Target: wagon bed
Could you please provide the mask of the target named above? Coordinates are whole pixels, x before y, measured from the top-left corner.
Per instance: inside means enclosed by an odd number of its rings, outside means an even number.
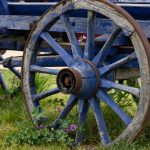
[[[38,3],[34,2],[35,3],[29,2],[24,3],[12,2],[8,2],[8,6],[9,14],[0,15],[0,24],[0,28],[2,28],[2,33],[4,28],[9,30],[24,31],[30,31],[35,23],[39,20],[40,16],[51,7],[57,4],[57,2],[42,3]],[[144,31],[146,34],[147,38],[150,38],[150,29],[149,31],[150,25],[150,15],[149,17],[150,11],[150,3],[148,2],[144,2],[143,4],[140,0],[141,3],[137,2],[131,3],[116,2],[116,4],[122,7],[134,17],[139,23],[142,27]],[[100,18],[103,16],[99,16],[99,19],[97,20],[97,24],[95,28],[95,32],[99,34],[109,34],[112,30],[113,27],[110,20],[104,18]],[[79,33],[81,32],[85,32],[86,30],[85,25],[86,27],[86,20],[84,12],[80,16],[82,17],[76,17],[79,15],[79,11],[78,13],[72,14],[71,22],[74,27],[75,32]],[[23,46],[22,43],[14,44],[16,41],[12,40],[7,37],[6,41],[5,41],[3,37],[0,41],[0,49],[5,49],[22,50]],[[64,32],[61,21],[58,21],[55,26],[51,29],[51,31],[58,32]],[[108,24],[105,27],[104,24]],[[4,44],[6,43],[7,40],[8,44]],[[18,47],[14,46],[18,45]],[[3,14],[3,12],[0,13]]]

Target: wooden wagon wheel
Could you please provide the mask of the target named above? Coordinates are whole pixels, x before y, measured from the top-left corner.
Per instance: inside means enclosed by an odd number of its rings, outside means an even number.
[[[43,98],[56,94],[60,92],[67,94],[71,94],[63,110],[52,124],[51,128],[56,129],[60,124],[60,120],[65,118],[73,108],[78,101],[79,107],[79,124],[85,124],[86,120],[88,107],[91,107],[95,116],[100,135],[100,140],[103,145],[110,145],[118,141],[123,140],[130,142],[137,137],[145,125],[148,121],[148,115],[150,108],[150,55],[149,51],[150,47],[148,42],[142,31],[133,18],[121,8],[107,1],[103,0],[99,1],[95,0],[71,0],[63,1],[59,3],[45,14],[41,18],[29,36],[24,53],[22,70],[23,70],[22,78],[23,84],[23,91],[28,112],[33,122],[34,122],[34,118],[32,114],[35,108],[40,108],[39,113],[41,110],[40,103]],[[105,77],[109,73],[126,64],[137,59],[139,65],[141,84],[141,88],[130,87],[111,81]],[[94,25],[94,20],[96,20],[96,14],[101,14],[112,20],[116,26],[116,30],[111,34],[109,38],[98,53],[94,55],[94,35],[93,31]],[[123,58],[117,61],[105,66],[103,64],[109,53],[109,51],[114,41],[121,32],[126,32],[130,35],[130,39],[135,50],[134,52]],[[39,66],[36,63],[38,53],[37,48],[42,41],[47,42],[61,58],[66,64],[67,68],[65,68],[60,71],[56,69],[52,69]],[[82,10],[86,10],[88,15],[87,20],[87,38],[84,53],[81,49],[75,35],[69,20],[69,13],[77,9]],[[117,89],[126,92],[128,92],[132,95],[139,97],[140,101],[134,117],[128,115],[111,97],[107,91],[109,89]],[[126,126],[120,135],[111,141],[101,109],[100,102],[104,102],[119,116]],[[71,55],[59,45],[59,43],[50,35],[49,29],[55,24],[58,19],[62,20],[71,45],[72,53]],[[36,80],[36,73],[42,73],[56,75],[57,87],[48,91],[40,93],[36,93],[36,88],[35,84]],[[82,142],[83,137],[82,131],[78,130],[76,136],[76,143]]]

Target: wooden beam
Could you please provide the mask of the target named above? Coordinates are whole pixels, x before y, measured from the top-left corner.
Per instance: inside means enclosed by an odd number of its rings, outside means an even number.
[[[125,68],[127,69],[123,68],[120,68],[116,70],[116,80],[119,80],[132,78],[136,78],[140,77],[140,72],[139,68]]]

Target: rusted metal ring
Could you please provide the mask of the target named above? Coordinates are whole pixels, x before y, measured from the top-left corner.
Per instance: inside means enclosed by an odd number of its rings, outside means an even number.
[[[58,88],[60,89],[62,93],[69,94],[74,94],[78,93],[78,92],[80,89],[82,84],[82,80],[81,76],[79,72],[72,68],[64,68],[66,69],[62,69],[57,76],[57,79],[56,80]],[[72,80],[70,88],[69,87],[68,85],[68,90],[67,88],[67,84],[69,85],[69,79],[70,81]],[[64,80],[64,83],[61,81]],[[66,89],[65,87],[66,85]],[[64,91],[63,89],[64,87]]]

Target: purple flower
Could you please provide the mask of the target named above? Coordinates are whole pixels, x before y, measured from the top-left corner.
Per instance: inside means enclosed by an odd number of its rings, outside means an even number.
[[[39,125],[38,129],[39,128],[40,129],[44,129],[45,127],[43,124]]]
[[[77,125],[73,124],[71,125],[67,128],[64,129],[64,132],[70,133],[71,132],[75,132],[77,128]]]
[[[71,132],[72,130],[73,132],[76,131],[77,127],[77,125],[73,124],[72,125],[71,124],[69,128]]]

